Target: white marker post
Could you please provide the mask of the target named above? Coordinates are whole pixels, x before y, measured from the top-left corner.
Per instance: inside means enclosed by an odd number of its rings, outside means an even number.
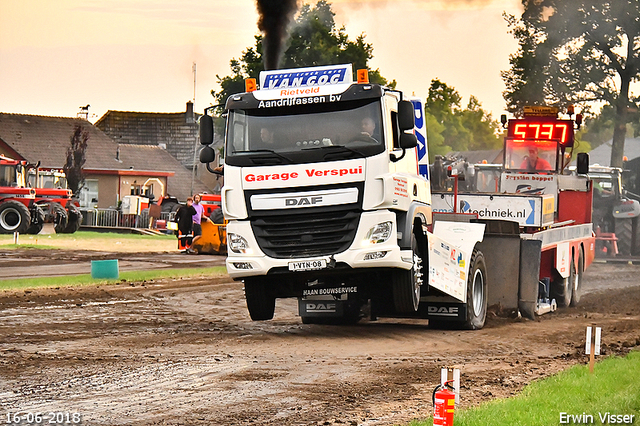
[[[585,354],[590,355],[589,368],[590,373],[594,373],[595,355],[600,355],[601,335],[601,327],[588,326],[586,332],[586,339]],[[592,329],[595,329],[595,342],[592,338]]]
[[[455,403],[457,404],[459,403],[460,381],[460,372],[459,368],[451,367],[441,368],[441,385],[444,386],[445,382],[453,380],[453,384],[455,396]]]

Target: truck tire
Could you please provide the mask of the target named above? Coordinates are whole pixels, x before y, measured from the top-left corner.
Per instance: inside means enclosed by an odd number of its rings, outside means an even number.
[[[574,261],[572,256],[570,270],[570,274],[568,278],[563,278],[558,274],[556,274],[556,279],[552,282],[550,290],[551,297],[555,299],[558,306],[561,307],[565,307],[570,306],[572,297],[575,278]]]
[[[469,262],[469,273],[467,279],[467,316],[463,327],[464,329],[473,330],[481,329],[485,324],[487,312],[488,295],[487,274],[486,264],[483,253],[476,249],[474,249]]]
[[[582,290],[582,278],[584,267],[584,259],[583,250],[580,248],[579,253],[578,266],[577,271],[574,275],[573,285],[573,289],[571,297],[570,306],[577,306],[580,302]],[[573,260],[572,262],[572,270],[573,268]]]
[[[415,313],[418,309],[423,275],[422,268],[423,261],[420,255],[418,248],[416,235],[412,233],[411,240],[411,246],[413,254],[413,267],[409,270],[397,270],[393,272],[392,279],[392,283],[394,306],[397,313],[402,314],[408,314]]]
[[[0,233],[6,234],[15,233],[13,232],[25,233],[29,227],[31,222],[30,214],[28,208],[23,204],[17,201],[12,200],[8,200],[0,203]]]
[[[253,321],[258,321],[269,320],[273,318],[275,309],[275,298],[269,290],[267,280],[261,279],[257,277],[253,277],[249,278],[245,278],[244,281],[245,294],[247,306],[250,316]]]
[[[35,205],[31,212],[31,223],[26,233],[34,235],[39,234],[42,229],[44,225],[45,220],[45,216],[44,212],[40,206]]]
[[[50,206],[51,215],[53,220],[54,225],[54,229],[56,233],[62,233],[67,226],[68,222],[68,217],[67,212],[62,205],[58,204],[60,203],[53,202]]]
[[[615,218],[615,234],[618,240],[617,242],[618,252],[619,255],[627,256],[631,255],[632,242],[633,224],[632,219],[621,219]]]

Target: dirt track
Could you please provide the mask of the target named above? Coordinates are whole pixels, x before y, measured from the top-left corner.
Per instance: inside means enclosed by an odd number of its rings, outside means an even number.
[[[10,411],[81,412],[85,424],[110,425],[247,425],[391,425],[431,415],[431,393],[438,380],[440,366],[459,365],[462,371],[462,408],[490,399],[514,394],[531,381],[584,361],[584,328],[594,322],[603,327],[604,354],[623,353],[640,344],[640,266],[596,264],[585,274],[585,286],[589,291],[579,308],[568,309],[531,321],[492,317],[484,330],[465,332],[428,329],[426,321],[388,319],[346,327],[301,325],[295,301],[278,301],[273,322],[250,322],[244,303],[241,284],[224,279],[216,281],[164,281],[73,289],[69,288],[0,293],[0,416]]]

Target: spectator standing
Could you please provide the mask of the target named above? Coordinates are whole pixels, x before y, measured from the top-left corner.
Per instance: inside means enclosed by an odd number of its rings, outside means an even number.
[[[192,232],[193,224],[193,216],[197,213],[195,208],[193,206],[193,200],[190,196],[187,200],[186,205],[181,206],[176,212],[175,219],[178,225],[178,238],[180,239],[180,243],[179,247],[184,247],[186,252],[190,252],[192,251],[190,247],[192,243],[191,239],[193,238]]]
[[[206,220],[211,222],[209,218],[204,215],[204,206],[200,202],[202,197],[197,193],[193,198],[193,207],[196,212],[192,217],[193,225],[192,224],[194,238],[193,239],[192,245],[196,243],[200,239],[202,235],[202,229],[201,224],[202,220]]]

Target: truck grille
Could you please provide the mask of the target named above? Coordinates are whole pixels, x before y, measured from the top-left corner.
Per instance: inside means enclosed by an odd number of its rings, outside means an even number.
[[[345,210],[320,213],[308,213],[286,214],[252,220],[252,227],[258,243],[263,252],[272,258],[283,258],[306,257],[336,254],[346,250],[351,244],[355,236],[360,215],[357,211],[343,211]]]

